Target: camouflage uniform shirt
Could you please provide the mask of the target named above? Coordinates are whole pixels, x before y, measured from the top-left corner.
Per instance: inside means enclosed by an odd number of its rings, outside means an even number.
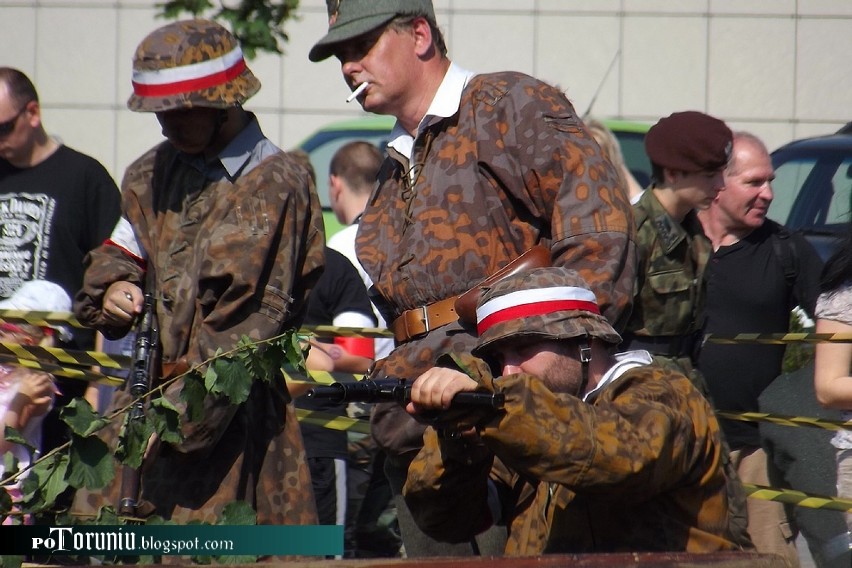
[[[505,523],[509,531],[505,553],[510,556],[561,553],[645,551],[705,552],[738,548],[728,536],[728,504],[719,425],[706,399],[680,374],[649,364],[628,368],[583,401],[571,395],[553,393],[537,378],[523,373],[492,379],[484,363],[465,363],[484,390],[505,394],[505,408],[479,426],[479,442],[441,438],[429,427],[424,445],[410,467],[404,495],[419,526],[434,538],[461,543],[494,522]],[[634,352],[620,355],[648,362],[648,355]]]
[[[214,355],[217,348],[231,349],[244,334],[256,340],[272,337],[299,321],[307,293],[320,274],[324,260],[324,235],[318,198],[305,168],[266,140],[254,119],[211,164],[196,163],[200,158],[179,153],[166,141],[148,152],[129,167],[122,184],[123,213],[155,274],[163,362],[199,363]],[[283,380],[270,384],[256,380],[248,400],[239,407],[208,396],[202,420],[182,423],[183,444],[163,446],[143,476],[143,498],[156,506],[156,513],[180,522],[196,519],[213,522],[226,504],[241,498],[257,508],[259,523],[310,523],[316,520],[301,437]],[[101,310],[104,293],[112,282],[126,280],[145,287],[145,262],[108,243],[89,254],[83,289],[76,298],[75,313],[81,321],[114,337],[127,331],[106,326]],[[169,387],[166,396],[180,408],[179,392],[183,385],[180,380]],[[77,506],[103,504],[85,493],[77,496]]]
[[[629,311],[634,281],[634,243],[630,204],[616,174],[562,92],[531,77],[512,72],[473,76],[462,90],[457,113],[445,118],[435,118],[422,127],[414,141],[411,160],[392,149],[380,172],[379,181],[360,222],[356,243],[358,258],[387,304],[389,323],[400,313],[463,293],[537,243],[549,244],[553,264],[577,269],[595,291],[605,316],[617,327]],[[413,379],[433,365],[440,353],[469,350],[475,342],[475,331],[456,321],[398,346],[374,371],[373,376],[393,376]],[[374,415],[373,434],[393,455],[421,447],[422,428],[395,405],[379,405]]]
[[[654,338],[662,341],[693,336],[698,332],[705,294],[704,271],[713,248],[705,235],[695,212],[691,211],[680,224],[672,219],[660,203],[652,189],[647,189],[634,207],[636,221],[638,258],[636,292],[633,310],[624,334],[625,347],[634,349],[629,342],[634,335],[639,340]],[[692,350],[687,342],[682,349],[668,352],[668,346],[662,344],[655,353],[655,361],[664,365],[672,365],[689,376],[706,392],[703,380],[693,368],[691,357]],[[647,348],[640,343],[638,348]]]

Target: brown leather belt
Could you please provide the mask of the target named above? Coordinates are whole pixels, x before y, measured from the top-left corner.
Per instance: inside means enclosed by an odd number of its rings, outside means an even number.
[[[391,323],[390,328],[397,343],[402,343],[423,335],[434,329],[453,322],[459,318],[455,308],[455,303],[458,296],[454,296],[423,306],[405,311]]]

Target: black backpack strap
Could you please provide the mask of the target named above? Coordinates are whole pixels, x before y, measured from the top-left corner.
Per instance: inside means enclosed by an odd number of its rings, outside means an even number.
[[[793,287],[796,281],[799,270],[799,262],[798,251],[793,239],[790,231],[781,225],[777,225],[777,230],[773,231],[771,236],[774,253],[781,263],[784,273],[786,283],[789,287]]]

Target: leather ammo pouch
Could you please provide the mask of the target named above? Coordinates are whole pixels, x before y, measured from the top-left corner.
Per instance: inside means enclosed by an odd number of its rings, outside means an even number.
[[[456,299],[454,305],[456,313],[463,323],[475,326],[477,322],[476,311],[477,304],[480,297],[482,288],[490,286],[511,275],[535,268],[551,267],[551,257],[549,248],[541,244],[533,246],[517,258],[478,284],[462,294]]]

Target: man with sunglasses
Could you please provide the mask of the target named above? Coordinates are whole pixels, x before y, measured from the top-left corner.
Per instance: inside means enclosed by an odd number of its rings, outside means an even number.
[[[10,298],[25,282],[44,279],[59,284],[70,298],[83,286],[83,257],[108,238],[120,215],[120,196],[117,186],[105,168],[96,160],[65,145],[46,133],[38,95],[32,81],[19,69],[0,66],[0,228],[0,299]],[[65,441],[66,429],[58,417],[58,409],[71,399],[83,395],[85,382],[59,379],[62,395],[44,425],[45,448],[49,450]],[[73,332],[73,339],[61,345],[79,349],[94,348],[94,332],[78,329]]]
[[[605,316],[618,328],[629,313],[635,276],[632,213],[617,175],[561,90],[524,74],[512,72],[475,74],[451,62],[430,0],[330,0],[328,33],[314,45],[308,56],[313,62],[336,56],[346,82],[365,111],[394,116],[397,120],[376,188],[361,218],[356,241],[357,257],[371,279],[396,340],[394,352],[376,364],[371,376],[418,377],[443,353],[471,348],[475,339],[472,328],[458,321],[455,299],[536,245],[547,247],[553,265],[572,267],[591,283]],[[386,472],[398,496],[409,462],[422,444],[423,428],[396,405],[376,405],[371,430],[379,445],[388,450]],[[406,553],[410,556],[469,554],[473,547],[448,549],[421,536],[400,498],[396,499]]]

